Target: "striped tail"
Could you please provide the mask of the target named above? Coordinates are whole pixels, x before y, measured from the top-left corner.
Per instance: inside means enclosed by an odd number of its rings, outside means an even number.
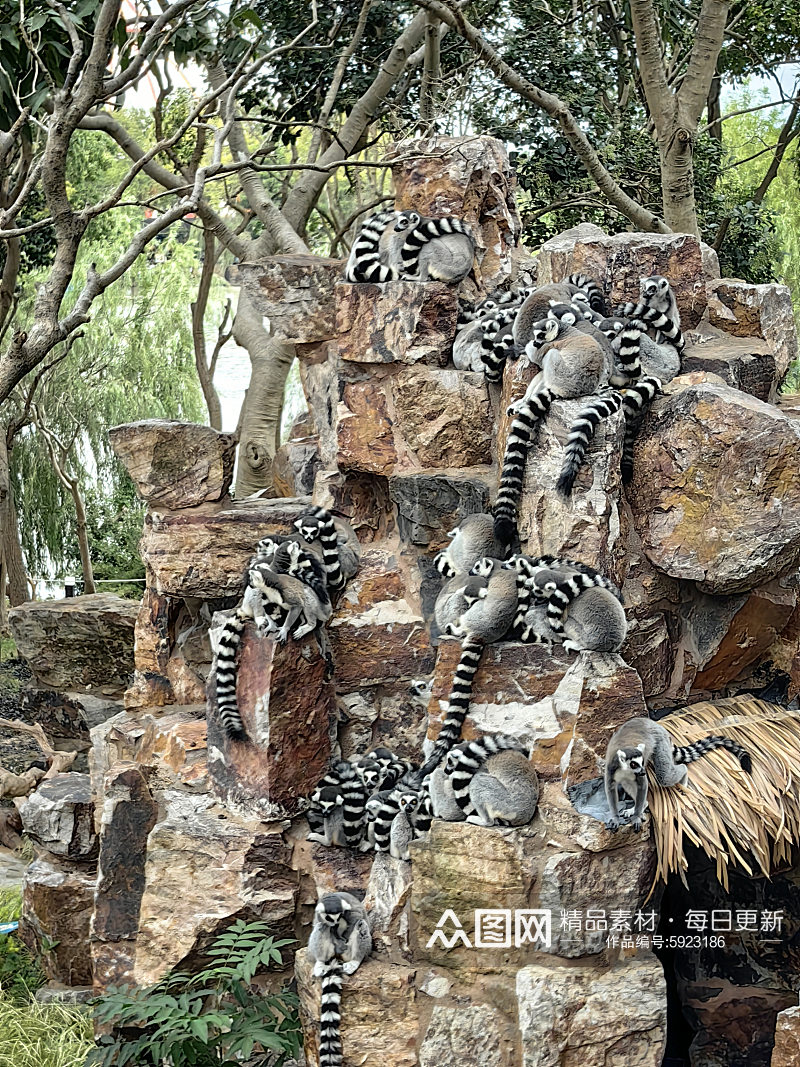
[[[587,295],[589,304],[592,310],[604,317],[608,316],[608,311],[603,293],[598,284],[587,276],[581,273],[575,273],[570,275],[567,280],[569,284],[575,285]]]
[[[621,369],[621,384],[625,385],[638,379],[641,374],[640,356],[641,352],[641,335],[644,331],[643,324],[639,322],[630,322],[612,339],[612,348]]]
[[[724,748],[731,752],[738,760],[743,770],[748,773],[752,773],[752,762],[749,753],[741,746],[731,739],[723,736],[712,735],[685,746],[673,746],[673,759],[676,764],[687,764],[695,761],[710,752],[719,748]]]
[[[395,269],[383,265],[380,260],[380,240],[385,230],[395,219],[395,211],[384,211],[370,217],[363,224],[351,250],[345,272],[345,280],[352,283],[363,282],[382,282],[394,279],[397,275]]]
[[[237,672],[236,657],[247,618],[237,609],[224,624],[219,640],[219,647],[217,655],[216,680],[217,714],[226,736],[231,739],[239,741],[247,741],[247,736],[239,712],[236,692]]]
[[[510,426],[497,498],[493,507],[495,539],[502,545],[507,546],[512,542],[516,529],[517,506],[523,489],[526,458],[533,431],[537,424],[549,411],[553,398],[552,391],[543,389],[525,398]]]
[[[450,774],[455,799],[462,811],[466,813],[472,808],[469,791],[473,777],[478,772],[489,757],[503,751],[512,750],[525,752],[524,746],[515,738],[503,735],[487,736],[472,742],[464,748],[454,768]]]
[[[680,323],[672,320],[665,313],[640,302],[640,303],[628,303],[622,306],[620,313],[630,319],[640,319],[657,332],[656,340],[659,342],[665,340],[674,345],[679,353],[685,348],[685,340],[681,330]]]
[[[341,1067],[342,1062],[341,1019],[340,1007],[342,979],[342,964],[340,960],[334,959],[327,964],[327,969],[321,980],[320,1019],[319,1058],[319,1067]]]
[[[621,478],[624,485],[630,484],[633,476],[633,456],[636,436],[642,412],[653,400],[662,387],[661,379],[653,376],[645,376],[622,391],[622,400],[625,417],[625,425],[623,451],[621,461]]]
[[[577,475],[584,461],[590,444],[601,421],[608,418],[619,410],[623,402],[622,393],[614,392],[606,396],[596,398],[580,413],[571,427],[565,448],[561,471],[556,487],[557,492],[563,497],[568,498],[571,494]]]
[[[613,584],[604,575],[580,573],[564,580],[550,592],[547,607],[547,618],[550,626],[555,634],[564,634],[564,617],[570,605],[587,589],[598,587],[610,589],[620,599],[619,592]]]
[[[458,743],[465,718],[469,708],[474,678],[479,666],[484,646],[483,641],[467,633],[462,642],[461,656],[455,671],[452,689],[448,703],[448,711],[437,738],[432,752],[419,773],[421,777],[431,773],[454,744]]]
[[[419,270],[419,255],[423,246],[434,239],[452,234],[462,234],[474,240],[472,233],[467,224],[456,218],[447,217],[438,219],[423,219],[415,229],[410,231],[401,249],[400,255],[403,273],[412,276],[417,275]]]
[[[391,826],[394,819],[400,810],[398,797],[392,795],[387,798],[378,810],[373,823],[373,832],[376,851],[389,851],[390,845]]]
[[[318,520],[320,524],[318,536],[322,550],[323,562],[327,575],[328,586],[334,590],[341,590],[345,584],[345,578],[341,568],[339,553],[337,533],[333,517],[330,512],[319,506],[314,506],[310,510]]]

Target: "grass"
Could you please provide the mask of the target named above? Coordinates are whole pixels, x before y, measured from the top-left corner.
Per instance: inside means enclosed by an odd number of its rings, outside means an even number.
[[[33,993],[44,981],[44,976],[37,962],[14,935],[0,935],[0,1067],[82,1067],[90,1050],[94,1047],[91,1015],[85,1008],[55,1004],[42,1005],[33,1000]],[[22,894],[19,888],[0,889],[0,924],[19,920],[22,904]]]
[[[57,1004],[42,1005],[32,1001],[23,1005],[14,1004],[0,995],[0,1067],[83,1067],[88,1054],[94,1046],[91,1016],[85,1009]]]
[[[17,648],[13,638],[9,635],[0,634],[0,662],[17,657]]]

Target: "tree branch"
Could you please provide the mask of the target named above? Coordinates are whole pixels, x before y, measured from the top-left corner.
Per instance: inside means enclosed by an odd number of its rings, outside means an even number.
[[[688,121],[693,128],[697,126],[704,110],[723,41],[729,6],[728,0],[703,0],[695,36],[684,79],[677,93],[678,105],[686,111]],[[632,0],[635,4],[643,0]]]

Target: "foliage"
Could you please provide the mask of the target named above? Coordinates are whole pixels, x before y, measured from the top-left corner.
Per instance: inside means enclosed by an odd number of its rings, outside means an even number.
[[[257,994],[250,985],[258,971],[283,962],[280,950],[293,942],[273,939],[265,922],[246,923],[241,919],[215,938],[207,952],[212,962],[196,974],[172,973],[153,986],[142,988],[110,988],[106,996],[96,1003],[95,1018],[99,1024],[115,1027],[114,1035],[102,1040],[89,1062],[100,1067],[122,1067],[126,1064],[159,1067],[166,1062],[175,1067],[236,1067],[260,1048],[265,1053],[264,1062],[277,1067],[300,1050],[300,1032],[295,995],[287,991],[276,994]]]
[[[110,450],[107,433],[110,426],[138,419],[159,417],[203,421],[204,411],[194,365],[189,308],[199,267],[195,242],[183,246],[174,234],[160,246],[162,262],[155,265],[144,256],[96,303],[94,318],[64,360],[47,375],[37,393],[37,402],[49,427],[68,441],[76,437],[73,466],[89,499],[90,532],[102,557],[97,577],[142,577],[133,560],[136,555],[133,531],[139,509],[134,503],[127,475]],[[12,471],[24,548],[29,568],[42,574],[51,564],[60,575],[73,568],[78,557],[72,500],[55,475],[43,440],[31,426],[21,433],[12,453]],[[83,268],[106,255],[105,242],[87,242],[79,260]],[[124,517],[122,543],[113,550],[111,516]],[[21,305],[19,319],[23,322],[28,305]],[[115,563],[122,569],[109,573]]]
[[[132,483],[117,461],[118,470],[111,482],[109,494],[105,494],[100,486],[93,486],[87,496],[87,527],[95,579],[103,582],[103,591],[137,600],[141,599],[143,585],[132,581],[107,584],[111,579],[144,579],[145,570],[138,548],[142,530],[145,506],[137,497]],[[69,562],[78,570],[80,563],[79,555],[73,544],[73,554]]]
[[[88,1012],[80,1007],[57,1004],[40,1004],[34,1001],[20,1005],[0,995],[0,1067],[82,1067],[93,1046],[91,1020]]]
[[[38,963],[14,932],[6,935],[0,935],[0,1021],[4,1016],[6,1009],[11,1005],[22,1005],[31,1001],[32,993],[44,983],[45,977]],[[21,890],[16,888],[0,889],[0,924],[19,920],[22,908],[22,899]],[[2,1030],[0,1030],[0,1067],[3,1063],[2,1054]]]

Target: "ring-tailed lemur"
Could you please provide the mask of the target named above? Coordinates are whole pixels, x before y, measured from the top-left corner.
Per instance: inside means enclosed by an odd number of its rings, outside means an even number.
[[[471,583],[485,582],[485,586],[472,592],[468,587],[465,593],[469,606],[451,632],[462,638],[461,655],[455,672],[446,715],[431,752],[420,773],[424,775],[429,774],[449,750],[459,739],[463,723],[469,708],[473,681],[479,665],[484,646],[504,638],[513,623],[517,610],[518,600],[516,572],[505,569],[499,561],[488,578],[472,578]]]
[[[322,817],[323,825],[322,831],[310,831],[306,839],[328,846],[356,848],[361,840],[368,794],[364,786],[357,776],[345,781],[338,785],[331,785],[316,789],[312,795],[312,804],[315,810]]]
[[[436,219],[424,217],[414,211],[402,211],[395,225],[395,231],[407,233],[400,254],[403,274],[405,278],[423,281],[433,280],[448,283],[456,283],[466,276],[472,268],[476,243],[470,227],[460,219],[449,217]]]
[[[352,283],[363,282],[380,283],[396,279],[400,272],[399,249],[403,241],[399,241],[393,227],[399,218],[395,210],[384,210],[369,217],[364,221],[354,242],[345,269],[345,280]]]
[[[648,787],[646,768],[651,762],[656,782],[664,788],[687,783],[688,772],[685,765],[720,747],[727,749],[737,758],[744,772],[751,773],[751,759],[747,751],[731,739],[723,736],[712,735],[686,746],[675,746],[665,726],[646,718],[634,718],[623,724],[612,736],[607,747],[604,780],[610,818],[606,825],[613,832],[619,827],[619,786],[635,801],[632,819],[633,830],[638,832],[641,828]]]
[[[536,287],[521,305],[515,318],[512,332],[517,353],[525,353],[534,337],[534,328],[547,316],[552,306],[559,305],[574,305],[580,309],[583,314],[588,314],[590,310],[589,298],[585,292],[570,282],[560,282]]]
[[[383,780],[383,788],[393,787],[405,775],[415,770],[415,766],[410,761],[397,756],[387,748],[379,746],[367,753],[367,758],[376,760],[382,768]]]
[[[680,354],[686,344],[681,327],[680,315],[675,297],[668,280],[662,276],[655,275],[640,279],[640,302],[629,302],[622,305],[617,309],[617,314],[627,319],[638,319],[644,322],[655,331],[655,342],[660,343],[667,342],[675,347]]]
[[[617,586],[590,565],[565,557],[559,557],[548,554],[536,558],[519,554],[503,564],[506,568],[515,570],[518,576],[518,608],[511,634],[517,640],[551,644],[555,635],[548,621],[545,607],[530,617],[533,599],[545,605],[550,595],[560,583],[575,575],[583,574],[591,578],[595,584],[605,587],[622,602],[622,596]]]
[[[567,283],[576,286],[580,292],[586,294],[589,304],[593,311],[602,317],[607,316],[608,312],[604,295],[599,285],[593,280],[586,275],[581,273],[573,273],[567,279]]]
[[[506,329],[510,330],[514,315],[532,289],[523,288],[515,292],[493,294],[475,307],[461,310],[452,355],[454,365],[458,369],[488,374],[484,357],[484,342],[487,334],[495,335],[499,321],[505,321],[506,312],[510,315]]]
[[[360,545],[352,528],[343,520],[334,518],[328,510],[318,506],[314,506],[294,522],[295,527],[304,541],[313,548],[318,543],[320,548],[321,556],[328,578],[328,586],[333,590],[339,590],[345,585],[347,580],[357,572],[360,560]]]
[[[568,651],[618,652],[627,637],[627,619],[618,594],[610,591],[608,579],[579,573],[564,580],[549,591],[547,611],[547,617],[552,630],[562,641],[564,649]]]
[[[415,835],[411,819],[423,800],[423,795],[418,791],[402,791],[397,798],[398,810],[391,823],[389,852],[392,857],[398,859],[406,861],[410,860],[409,846]]]
[[[465,821],[467,814],[473,814],[472,808],[463,810],[455,798],[452,780],[448,771],[448,767],[451,761],[457,762],[458,755],[464,744],[452,747],[446,757],[431,773],[427,779],[427,787],[434,816],[445,821]]]
[[[423,771],[414,771],[405,776],[388,794],[384,792],[377,795],[383,798],[372,820],[372,834],[376,851],[390,851],[392,828],[396,817],[401,810],[401,799],[416,795],[421,799],[413,806],[408,799],[403,806],[408,812],[408,818],[413,831],[413,837],[429,830],[432,815],[429,799],[423,785]]]
[[[348,782],[353,783],[356,779],[356,773],[353,765],[348,759],[333,759],[329,769],[326,773],[317,783],[315,787],[315,792],[330,787],[339,787]],[[316,832],[322,832],[324,823],[322,812],[315,803],[312,796],[305,814],[311,831]]]
[[[372,950],[372,941],[367,913],[362,903],[349,893],[332,893],[321,897],[315,909],[314,920],[308,946],[309,958],[316,962],[312,973],[321,980],[319,1067],[342,1067],[341,1016],[340,1009],[342,974],[352,975]]]
[[[521,401],[508,409],[514,413],[507,440],[499,488],[493,510],[495,538],[503,545],[509,545],[515,534],[518,502],[522,492],[527,454],[534,429],[549,410],[554,398],[574,398],[594,394],[609,381],[610,361],[604,349],[597,340],[556,319],[548,318],[539,322],[531,332],[530,343],[539,347],[547,343],[545,353],[540,359],[541,370],[532,381]]]
[[[438,553],[434,559],[434,563],[439,573],[449,578],[468,573],[475,562],[485,556],[500,558],[505,555],[505,548],[496,540],[494,517],[489,513],[474,513],[466,516],[456,528],[448,533],[448,537],[453,538],[447,548]]]
[[[484,737],[449,753],[445,771],[450,774],[455,800],[465,813],[472,807],[474,813],[467,815],[467,821],[485,826],[501,825],[514,826],[525,825],[533,819],[539,796],[538,778],[523,745],[513,737],[498,735]]]
[[[611,381],[615,387],[625,386],[641,374],[658,378],[664,383],[671,381],[681,370],[681,361],[677,348],[667,342],[659,343],[650,338],[646,331],[646,324],[637,319],[627,320],[611,317],[598,322],[598,327],[611,342],[618,363]]]

